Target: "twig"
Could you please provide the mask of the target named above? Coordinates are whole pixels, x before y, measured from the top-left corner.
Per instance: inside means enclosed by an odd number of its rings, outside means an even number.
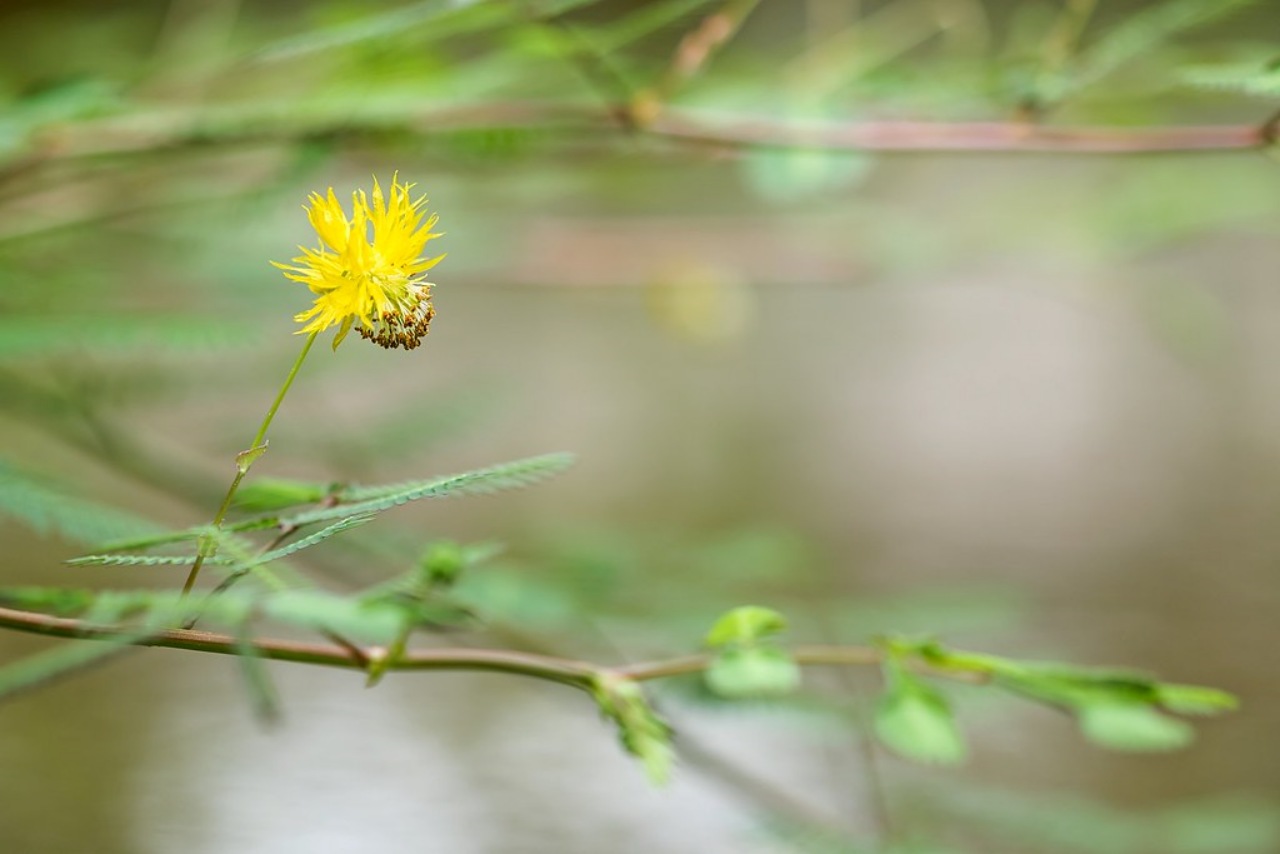
[[[406,651],[389,663],[388,670],[464,670],[495,671],[538,678],[588,689],[602,672],[639,682],[703,672],[716,660],[712,654],[700,654],[612,667],[572,659],[510,650],[463,648],[435,648]],[[361,670],[366,668],[367,660],[380,657],[382,649],[365,650],[362,657],[345,646],[256,637],[248,643],[260,655],[266,659]],[[113,640],[129,633],[129,629],[110,627],[41,613],[0,607],[0,627],[47,636],[93,640]],[[132,641],[131,645],[179,649],[218,654],[242,654],[245,646],[230,635],[191,629],[171,629]],[[880,664],[882,653],[874,647],[829,645],[800,645],[787,650],[796,663],[805,666],[863,666]],[[980,673],[925,669],[933,675],[965,682],[986,681]]]
[[[836,151],[923,152],[1051,152],[1067,154],[1128,154],[1166,152],[1232,151],[1265,148],[1274,142],[1266,123],[1129,127],[1101,126],[1049,126],[1019,122],[839,121],[796,123],[760,116],[668,109],[640,130],[649,136],[734,150],[766,148],[798,148]],[[427,137],[437,134],[500,127],[576,133],[629,133],[634,129],[611,107],[528,102],[498,102],[445,108],[389,118],[334,115],[307,122],[282,123],[268,116],[220,115],[211,110],[96,120],[60,129],[57,138],[29,156],[0,167],[0,183],[20,169],[91,157],[133,155],[180,148],[276,143],[309,138],[354,138],[387,132],[402,132]]]
[[[584,662],[507,650],[441,648],[407,652],[390,663],[390,670],[463,670],[496,671],[539,678],[583,688],[589,687],[600,668]],[[365,670],[366,664],[345,646],[256,637],[248,643],[258,654],[267,659],[358,670]],[[93,625],[82,621],[15,609],[0,608],[0,627],[48,636],[94,640],[112,640],[126,633],[121,629]],[[134,641],[132,645],[234,655],[242,653],[245,647],[230,635],[191,629],[171,629]]]
[[[949,123],[896,121],[786,125],[762,119],[743,119],[713,122],[695,116],[668,113],[646,129],[651,134],[730,148],[803,148],[838,151],[923,152],[1047,152],[1077,154],[1122,154],[1245,150],[1266,147],[1270,142],[1259,125],[1194,125],[1127,128],[1086,126],[1052,127],[1014,122]]]

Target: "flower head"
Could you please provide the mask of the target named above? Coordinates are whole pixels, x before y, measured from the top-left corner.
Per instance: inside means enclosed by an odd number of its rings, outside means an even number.
[[[369,198],[362,190],[353,193],[352,217],[348,218],[330,187],[326,197],[314,192],[309,198],[308,217],[321,242],[317,249],[299,247],[303,254],[288,264],[273,262],[290,279],[305,284],[317,296],[311,308],[294,316],[303,326],[299,333],[316,333],[338,325],[333,344],[335,350],[355,323],[361,336],[386,348],[414,349],[427,333],[434,311],[431,299],[431,286],[424,274],[444,257],[421,257],[427,241],[441,235],[430,232],[438,217],[425,215],[425,196],[412,201],[409,194],[414,184],[400,184],[394,175],[388,198],[375,178]]]

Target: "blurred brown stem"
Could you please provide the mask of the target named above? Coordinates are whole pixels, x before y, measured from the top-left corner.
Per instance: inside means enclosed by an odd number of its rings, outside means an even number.
[[[647,136],[735,150],[765,148],[798,148],[837,151],[924,152],[1051,152],[1067,154],[1123,154],[1263,149],[1273,142],[1267,123],[1130,127],[1100,126],[1050,126],[1013,121],[980,122],[868,121],[794,123],[756,115],[722,116],[696,111],[665,109],[640,130]],[[310,138],[347,139],[393,131],[428,137],[435,134],[498,128],[524,128],[563,133],[632,132],[635,128],[619,117],[619,108],[532,102],[499,102],[441,109],[382,121],[357,119],[348,114],[319,118],[313,122],[285,124],[266,118],[240,116],[238,122],[205,113],[159,115],[91,121],[60,129],[58,137],[0,168],[0,183],[20,172],[59,162],[110,155],[131,155],[187,147],[256,144]]]
[[[530,676],[589,690],[601,672],[640,682],[703,672],[714,662],[714,655],[703,654],[611,667],[572,659],[517,651],[450,647],[407,651],[389,664],[389,670],[460,670],[491,671]],[[258,654],[267,659],[360,670],[382,653],[379,649],[367,649],[358,654],[346,645],[303,642],[270,638],[255,638],[249,643]],[[77,639],[108,640],[120,637],[126,630],[41,613],[0,607],[0,627],[41,635]],[[181,649],[219,654],[242,654],[245,646],[229,635],[190,629],[171,629],[131,642],[136,646]],[[827,645],[799,645],[787,651],[796,663],[805,666],[878,666],[883,654],[874,647]],[[967,682],[982,681],[981,674],[925,669],[933,675]]]

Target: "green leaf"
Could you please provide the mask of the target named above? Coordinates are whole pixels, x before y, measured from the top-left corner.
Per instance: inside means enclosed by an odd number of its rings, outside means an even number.
[[[575,460],[574,455],[567,453],[551,453],[512,461],[457,474],[423,480],[365,487],[351,487],[339,492],[342,501],[354,503],[391,500],[396,504],[425,497],[437,498],[457,494],[488,494],[502,490],[532,485],[569,468]]]
[[[947,700],[933,687],[913,675],[892,658],[885,665],[888,684],[876,708],[874,726],[877,737],[887,746],[906,758],[925,763],[956,766],[966,758],[967,749]]]
[[[897,656],[917,655],[932,667],[985,674],[998,686],[1031,699],[1074,713],[1085,736],[1099,745],[1126,750],[1169,750],[1184,746],[1193,739],[1193,729],[1184,722],[1161,713],[1161,709],[1182,714],[1212,714],[1237,708],[1237,699],[1226,692],[1202,686],[1161,683],[1145,673],[1109,668],[1087,668],[1052,662],[1024,662],[988,655],[953,651],[932,640],[889,639],[888,644]]]
[[[319,29],[311,29],[278,41],[263,48],[252,59],[262,62],[296,59],[364,42],[386,40],[431,24],[428,35],[435,35],[441,20],[462,15],[477,22],[472,26],[480,28],[511,22],[511,13],[500,4],[471,4],[474,8],[468,9],[448,0],[427,0],[387,11],[368,15]]]
[[[405,628],[404,614],[398,609],[382,603],[351,599],[316,590],[290,590],[271,595],[262,603],[262,612],[268,617],[286,623],[316,630],[334,632],[352,640],[362,640],[385,645],[395,639]]]
[[[707,646],[716,649],[737,644],[751,644],[786,630],[786,620],[778,611],[759,606],[741,606],[730,611],[719,618],[708,633],[704,641]]]
[[[98,593],[81,617],[84,622],[100,626],[115,626],[132,617],[143,614],[156,607],[156,601],[162,602],[166,615],[174,602],[175,593],[170,591],[158,592],[150,595],[146,592],[106,590]]]
[[[340,520],[312,534],[302,538],[290,544],[237,563],[240,568],[256,567],[279,560],[318,544],[331,537],[369,522],[375,517],[371,514],[357,514]]]
[[[632,680],[601,672],[592,686],[593,695],[603,715],[617,724],[621,744],[627,752],[639,759],[650,781],[656,786],[668,783],[675,758],[671,728],[651,707],[639,684]]]
[[[1186,722],[1169,717],[1146,705],[1121,702],[1100,702],[1085,706],[1078,711],[1078,720],[1082,732],[1091,741],[1105,747],[1121,750],[1146,752],[1174,750],[1190,744],[1194,738],[1194,729]]]
[[[268,442],[264,443],[255,447],[237,453],[235,459],[237,471],[242,475],[248,472],[251,467],[268,449]]]
[[[471,609],[487,621],[498,622],[545,631],[559,629],[572,624],[578,619],[579,611],[569,592],[564,587],[532,576],[526,571],[504,566],[495,566],[480,572],[464,574],[450,592],[463,607]]]
[[[794,692],[801,683],[800,669],[784,650],[771,647],[748,646],[743,648],[729,648],[718,654],[704,675],[708,687],[719,696],[732,699],[782,696]]]
[[[213,528],[207,524],[195,527],[173,531],[165,531],[150,535],[110,540],[102,543],[97,547],[104,551],[137,551],[182,542],[197,541],[210,536]],[[277,527],[278,519],[271,517],[262,518],[225,525],[223,531],[246,532]]]
[[[662,2],[651,2],[638,5],[635,10],[615,21],[611,21],[592,34],[590,39],[594,48],[602,54],[615,52],[657,31],[678,23],[700,8],[708,5],[712,0],[669,0]]]
[[[196,559],[196,555],[161,556],[155,555],[99,554],[90,554],[67,560],[67,564],[73,566],[86,566],[91,565],[114,566],[191,566]],[[231,562],[224,558],[213,556],[205,559],[206,564],[227,564]]]
[[[1208,715],[1237,709],[1239,705],[1238,699],[1229,693],[1216,689],[1202,686],[1167,683],[1160,683],[1155,686],[1157,704],[1172,712],[1190,715]]]
[[[319,484],[293,480],[273,478],[260,478],[240,488],[235,497],[234,506],[243,511],[253,513],[263,513],[298,505],[319,503],[334,491],[333,484]]]
[[[98,663],[119,653],[131,643],[146,637],[146,633],[120,634],[108,640],[82,641],[68,642],[0,668],[0,700],[6,699],[19,693],[39,687],[53,680]]]
[[[1280,97],[1280,66],[1274,66],[1250,63],[1251,64],[1200,66],[1183,69],[1179,74],[1187,85],[1204,89],[1236,92],[1254,97],[1273,98]]]
[[[265,724],[276,723],[280,717],[280,707],[279,698],[261,655],[254,646],[246,623],[242,623],[236,634],[237,662],[256,717]]]
[[[76,497],[42,479],[23,473],[0,462],[0,516],[9,516],[21,521],[41,535],[55,534],[76,541],[90,543],[113,539],[155,534],[162,530],[158,525],[134,515]]]
[[[0,588],[0,605],[62,616],[78,616],[87,623],[117,628],[124,620],[137,617],[148,632],[178,627],[194,617],[231,627],[241,625],[247,620],[260,599],[262,593],[225,592],[217,595],[183,594],[177,590],[115,590],[98,592],[89,590],[29,587]]]
[[[46,613],[61,616],[70,616],[83,612],[92,602],[97,594],[93,590],[82,589],[38,587],[19,587],[0,588],[0,605],[6,607]]]
[[[344,529],[342,521],[290,546],[286,546],[265,554],[259,554],[256,545],[230,531],[214,528],[206,528],[207,539],[216,554],[220,554],[230,569],[228,575],[237,576],[250,573],[270,589],[280,591],[311,586],[307,581],[289,568],[282,560],[285,554],[307,547]]]
[[[1103,78],[1126,63],[1149,53],[1152,49],[1182,33],[1234,13],[1257,0],[1167,0],[1161,3],[1140,8],[1119,23],[1106,29],[1096,41],[1081,52],[1069,88],[1079,88]]]
[[[357,514],[375,513],[416,500],[467,494],[483,494],[531,485],[567,469],[574,461],[573,454],[557,453],[518,460],[461,474],[411,482],[369,487],[356,487],[341,491],[338,496],[344,502],[333,507],[319,508],[276,520],[278,524],[289,526],[305,525]]]

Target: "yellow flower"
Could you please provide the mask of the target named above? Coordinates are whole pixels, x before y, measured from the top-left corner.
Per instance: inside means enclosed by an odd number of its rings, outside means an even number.
[[[316,333],[338,325],[333,344],[335,350],[356,322],[361,336],[386,348],[414,349],[427,333],[434,313],[430,284],[424,274],[445,256],[421,257],[426,242],[441,235],[430,232],[438,218],[433,214],[424,221],[426,197],[411,200],[409,193],[414,184],[400,184],[394,175],[388,200],[375,178],[370,200],[363,191],[353,192],[353,211],[349,220],[330,187],[326,197],[314,192],[309,198],[308,217],[320,240],[319,249],[298,247],[304,253],[288,265],[272,261],[291,280],[302,282],[317,296],[311,308],[294,316],[303,327],[298,334]]]

